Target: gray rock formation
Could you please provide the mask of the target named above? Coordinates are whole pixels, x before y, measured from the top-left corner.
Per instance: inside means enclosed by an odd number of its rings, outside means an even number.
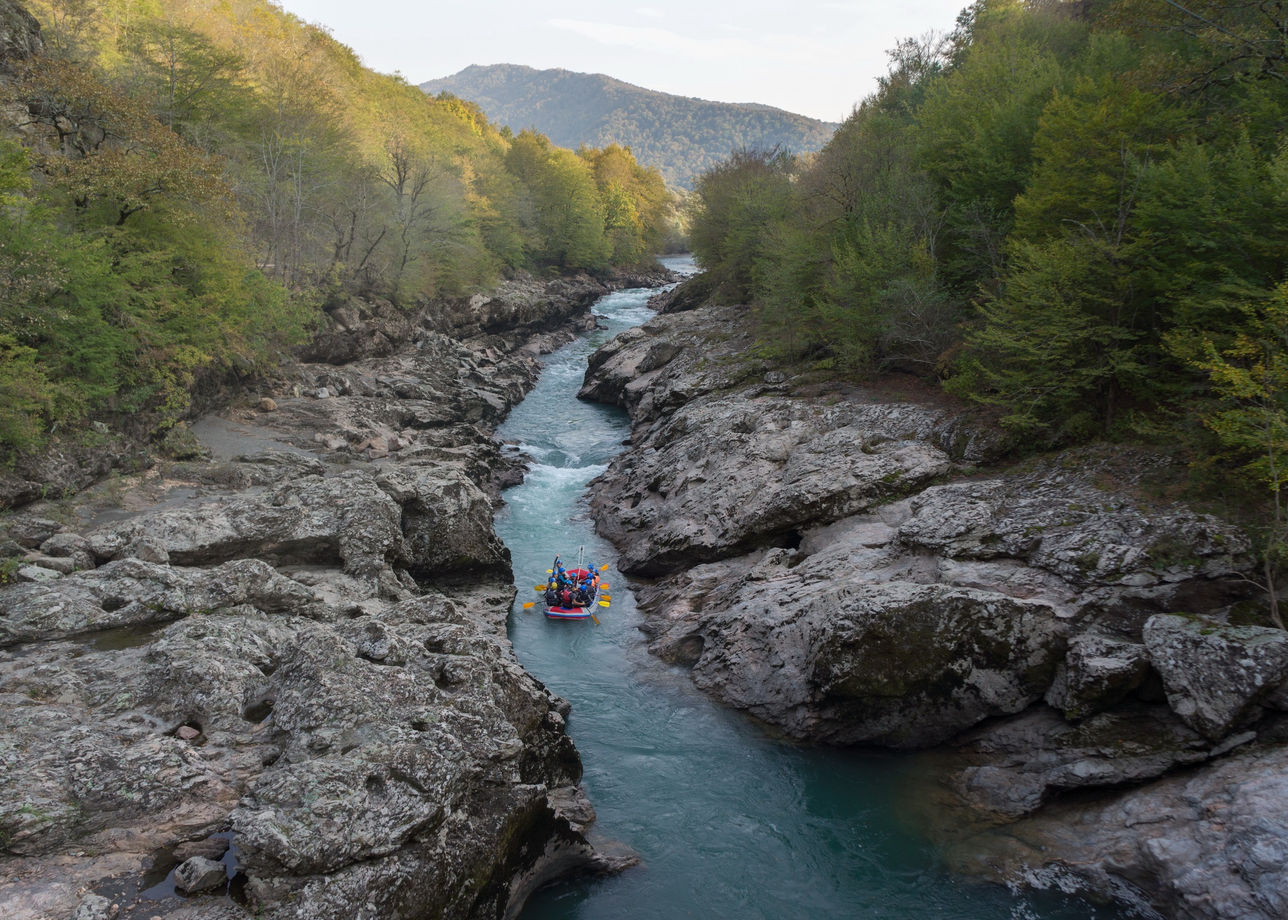
[[[122,893],[175,853],[175,885],[193,896],[145,902],[146,917],[340,920],[358,916],[493,918],[514,914],[531,890],[558,874],[619,869],[629,858],[600,855],[585,839],[594,814],[578,787],[580,760],[564,729],[568,707],[520,668],[504,632],[513,592],[508,553],[490,528],[496,482],[514,471],[490,430],[535,381],[537,351],[589,322],[589,284],[530,286],[515,304],[501,292],[454,318],[427,314],[397,333],[397,316],[345,318],[355,365],[310,364],[244,406],[192,426],[205,458],[173,462],[99,486],[65,502],[36,504],[0,520],[0,544],[49,578],[0,588],[0,884],[0,914],[10,920],[64,920],[75,911],[131,911]],[[218,843],[230,836],[247,906],[227,899]]]
[[[1091,889],[1162,916],[1184,920],[1215,918],[1280,918],[1288,915],[1288,821],[1283,804],[1288,796],[1288,747],[1276,745],[1241,752],[1199,770],[1185,771],[1142,787],[1109,794],[1096,803],[1072,802],[1055,806],[1037,816],[962,840],[951,852],[952,863],[959,869],[988,877],[1066,890]]]
[[[222,886],[227,884],[226,870],[223,864],[202,856],[196,856],[187,860],[174,870],[174,880],[176,888],[189,893],[198,893]]]
[[[1063,712],[1066,718],[1076,720],[1111,708],[1141,686],[1149,674],[1150,662],[1145,646],[1083,632],[1071,640],[1063,661],[1045,697],[1047,703]]]
[[[1049,708],[1035,707],[1013,718],[986,726],[958,737],[946,751],[937,755],[949,780],[949,791],[960,800],[954,803],[936,802],[942,813],[929,819],[943,822],[945,814],[957,817],[968,811],[972,821],[1006,822],[1036,812],[1047,802],[1064,792],[1137,783],[1164,775],[1177,767],[1199,763],[1225,752],[1183,724],[1165,705],[1136,703],[1071,723]],[[1252,735],[1235,740],[1247,744]]]
[[[663,599],[643,595],[671,628],[646,627],[657,636],[651,648],[667,659],[692,664],[695,684],[800,738],[839,744],[876,743],[899,748],[916,748],[943,741],[987,717],[1018,712],[1044,695],[1063,652],[1065,628],[1048,605],[943,584],[878,583],[861,571],[836,569],[834,553],[802,559],[778,549],[736,575],[732,564],[696,567]]]
[[[43,49],[40,25],[27,9],[15,0],[0,0],[0,76],[11,76],[18,65]]]
[[[1161,676],[1170,706],[1185,723],[1214,741],[1226,736],[1250,716],[1258,716],[1254,705],[1280,687],[1288,677],[1288,633],[1278,629],[1231,626],[1202,618],[1161,615],[1153,617],[1144,626],[1144,639],[1151,663]]]
[[[1282,854],[1288,852],[1284,821],[1255,809],[1284,813],[1283,776],[1259,779],[1253,770],[1284,767],[1278,711],[1288,699],[1284,632],[1230,621],[1255,615],[1250,541],[1237,527],[1179,504],[1152,498],[1148,486],[1177,475],[1174,462],[1145,452],[1091,447],[1003,468],[1004,438],[929,392],[925,400],[793,379],[755,359],[737,310],[685,304],[614,340],[593,358],[582,394],[624,406],[632,415],[631,445],[598,480],[591,506],[602,531],[622,549],[622,570],[652,578],[636,590],[652,652],[689,667],[696,685],[797,738],[909,748],[945,745],[927,760],[943,837],[960,840],[962,828],[1002,827],[960,843],[958,865],[1014,884],[1067,885],[1188,917],[1282,917]],[[1202,790],[1233,810],[1225,828],[1186,789]],[[1139,833],[1156,808],[1174,817]]]

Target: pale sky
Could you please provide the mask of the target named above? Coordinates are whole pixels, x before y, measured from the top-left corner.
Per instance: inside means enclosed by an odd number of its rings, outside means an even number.
[[[901,38],[952,30],[957,14],[970,0],[646,0],[613,3],[606,0],[461,0],[277,0],[278,4],[307,22],[327,27],[336,39],[354,49],[369,68],[386,73],[399,72],[413,84],[454,74],[469,65],[506,63],[605,74],[649,89],[725,102],[757,102],[836,123],[846,118],[855,104],[876,89],[876,78],[887,70],[887,52]]]

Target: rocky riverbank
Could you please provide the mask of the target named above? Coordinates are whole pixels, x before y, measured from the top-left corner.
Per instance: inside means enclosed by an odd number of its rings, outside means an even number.
[[[1255,568],[1249,541],[1237,527],[1168,499],[1163,492],[1182,472],[1166,457],[1115,448],[1086,448],[1007,465],[1008,444],[990,424],[909,385],[907,396],[793,379],[755,358],[740,310],[686,303],[681,289],[671,311],[616,339],[594,356],[582,395],[625,406],[633,417],[631,445],[595,484],[592,507],[598,525],[621,549],[619,567],[647,581],[636,588],[654,653],[690,667],[696,685],[797,739],[926,751],[909,762],[933,781],[917,793],[934,833],[948,845],[956,867],[1010,883],[1078,889],[1174,917],[1279,917],[1288,915],[1284,760],[1288,733],[1288,634],[1269,627],[1262,601],[1247,580]]]
[[[522,473],[521,463],[490,438],[493,428],[534,383],[540,354],[595,323],[588,307],[608,289],[585,277],[549,283],[512,283],[492,294],[406,316],[382,304],[340,303],[301,364],[269,387],[175,437],[182,460],[146,464],[143,472],[110,476],[70,499],[31,503],[0,518],[0,555],[17,583],[0,589],[0,913],[11,920],[117,917],[219,918],[498,917],[514,915],[535,886],[564,873],[614,871],[630,859],[593,848],[585,833],[594,816],[579,788],[580,759],[563,729],[568,706],[518,666],[504,630],[514,593],[508,554],[490,525],[499,487]]]

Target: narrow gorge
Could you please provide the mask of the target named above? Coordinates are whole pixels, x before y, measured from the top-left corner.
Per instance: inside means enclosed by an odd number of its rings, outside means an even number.
[[[1145,452],[1087,448],[1009,464],[1010,445],[987,420],[925,395],[822,384],[791,376],[756,359],[736,310],[688,303],[683,286],[646,309],[647,289],[615,294],[589,278],[517,284],[407,317],[355,300],[331,312],[331,327],[271,389],[191,426],[191,457],[108,479],[80,495],[28,505],[2,519],[6,555],[22,555],[18,584],[0,589],[0,690],[5,694],[2,905],[13,918],[486,917],[665,917],[688,908],[767,919],[804,904],[816,915],[986,917],[1017,910],[1052,920],[1085,916],[1278,917],[1282,910],[1282,793],[1288,640],[1256,623],[1247,537],[1235,527],[1166,498],[1169,462]],[[574,553],[577,543],[610,566],[616,590],[601,625],[549,623],[521,606],[555,552]],[[612,882],[546,883],[626,870]]]

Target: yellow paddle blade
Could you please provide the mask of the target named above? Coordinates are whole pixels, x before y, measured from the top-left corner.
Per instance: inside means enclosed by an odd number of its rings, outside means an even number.
[[[595,625],[600,625],[600,623],[596,616],[592,613],[590,616]]]
[[[600,594],[599,597],[600,599],[605,600],[611,601],[611,596],[606,594]]]
[[[610,602],[605,600],[598,601],[599,606],[606,608],[610,607]]]
[[[599,569],[600,571],[604,571],[608,569],[610,566],[610,564],[603,564]]]
[[[553,574],[553,569],[549,569],[545,571],[547,571],[547,574]]]
[[[534,590],[541,592],[545,591],[547,587],[546,585],[535,585]]]
[[[521,606],[526,610],[532,608],[535,604],[535,602],[527,602]]]
[[[611,585],[607,583],[603,583],[601,582],[599,586],[602,589],[610,589]]]

